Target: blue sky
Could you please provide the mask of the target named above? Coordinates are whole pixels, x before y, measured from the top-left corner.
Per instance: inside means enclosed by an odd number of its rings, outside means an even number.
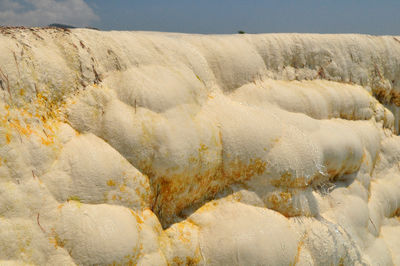
[[[85,0],[0,0],[0,25],[14,25],[41,26],[56,22],[81,26],[91,26],[106,30],[141,30],[183,32],[204,33],[236,33],[239,29],[250,33],[287,32],[336,33],[362,33],[380,35],[389,34],[400,35],[400,0],[394,0],[296,0],[272,0],[268,1],[254,0],[202,0],[198,1],[176,0]]]

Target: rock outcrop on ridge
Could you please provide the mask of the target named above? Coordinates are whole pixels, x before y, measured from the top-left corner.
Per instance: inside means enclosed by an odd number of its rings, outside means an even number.
[[[267,265],[400,265],[400,140],[398,136],[400,111],[400,37],[392,36],[286,34],[234,35],[197,35],[145,32],[104,32],[86,29],[28,28],[4,28],[0,32],[0,263],[4,265]]]

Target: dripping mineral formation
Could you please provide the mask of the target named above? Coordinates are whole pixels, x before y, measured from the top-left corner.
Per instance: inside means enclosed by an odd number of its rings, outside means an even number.
[[[153,265],[400,265],[400,140],[398,136],[400,112],[400,36],[270,34],[226,36],[139,32],[104,32],[86,29],[0,28],[0,265],[124,265],[128,264]]]

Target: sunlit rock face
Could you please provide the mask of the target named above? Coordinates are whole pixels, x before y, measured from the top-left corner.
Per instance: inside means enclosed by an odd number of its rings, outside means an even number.
[[[400,138],[396,135],[399,130],[400,82],[400,37],[389,36],[268,34],[262,35],[194,35],[140,32],[106,32],[83,30],[0,28],[0,265],[11,265],[194,265],[400,265]]]

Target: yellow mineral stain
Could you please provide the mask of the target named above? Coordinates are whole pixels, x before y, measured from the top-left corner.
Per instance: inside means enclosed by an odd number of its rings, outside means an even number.
[[[122,192],[126,191],[126,185],[122,184],[124,185],[120,185],[119,188],[119,190]]]
[[[58,247],[56,239],[52,237],[48,238],[48,239],[50,243],[50,244],[54,245],[55,249],[56,248]]]
[[[274,138],[272,141],[272,142],[277,143],[279,143],[280,139],[281,138]]]
[[[48,146],[54,144],[54,139],[52,138],[47,138],[41,137],[41,140],[42,144]]]
[[[297,248],[297,252],[294,260],[293,266],[297,265],[299,261],[302,247],[303,245],[303,240],[301,240],[298,244]]]
[[[8,145],[11,141],[11,135],[8,133],[7,132],[5,138],[6,136],[6,141]]]
[[[271,184],[277,187],[289,187],[304,188],[308,186],[313,179],[314,178],[310,178],[308,181],[305,177],[301,177],[293,178],[293,177],[292,173],[288,172],[286,172],[281,175],[280,179],[275,180],[271,180]]]
[[[110,186],[116,186],[116,184],[114,180],[110,179],[107,181],[107,185]]]
[[[172,261],[174,265],[185,265],[185,262],[179,257],[175,256]]]
[[[71,201],[76,203],[77,207],[80,208],[82,204],[81,205],[80,198],[76,196],[70,196],[67,200],[67,201]]]
[[[138,224],[143,224],[144,222],[134,211],[130,209],[131,214],[134,216]]]
[[[231,177],[235,180],[248,180],[252,177],[256,175],[260,175],[264,173],[266,169],[266,162],[258,158],[254,159],[250,159],[250,163],[244,163],[241,161],[234,161],[230,162],[229,167],[230,168],[232,172],[232,176]]]
[[[199,152],[203,152],[208,150],[208,147],[206,145],[202,144],[200,144]]]

